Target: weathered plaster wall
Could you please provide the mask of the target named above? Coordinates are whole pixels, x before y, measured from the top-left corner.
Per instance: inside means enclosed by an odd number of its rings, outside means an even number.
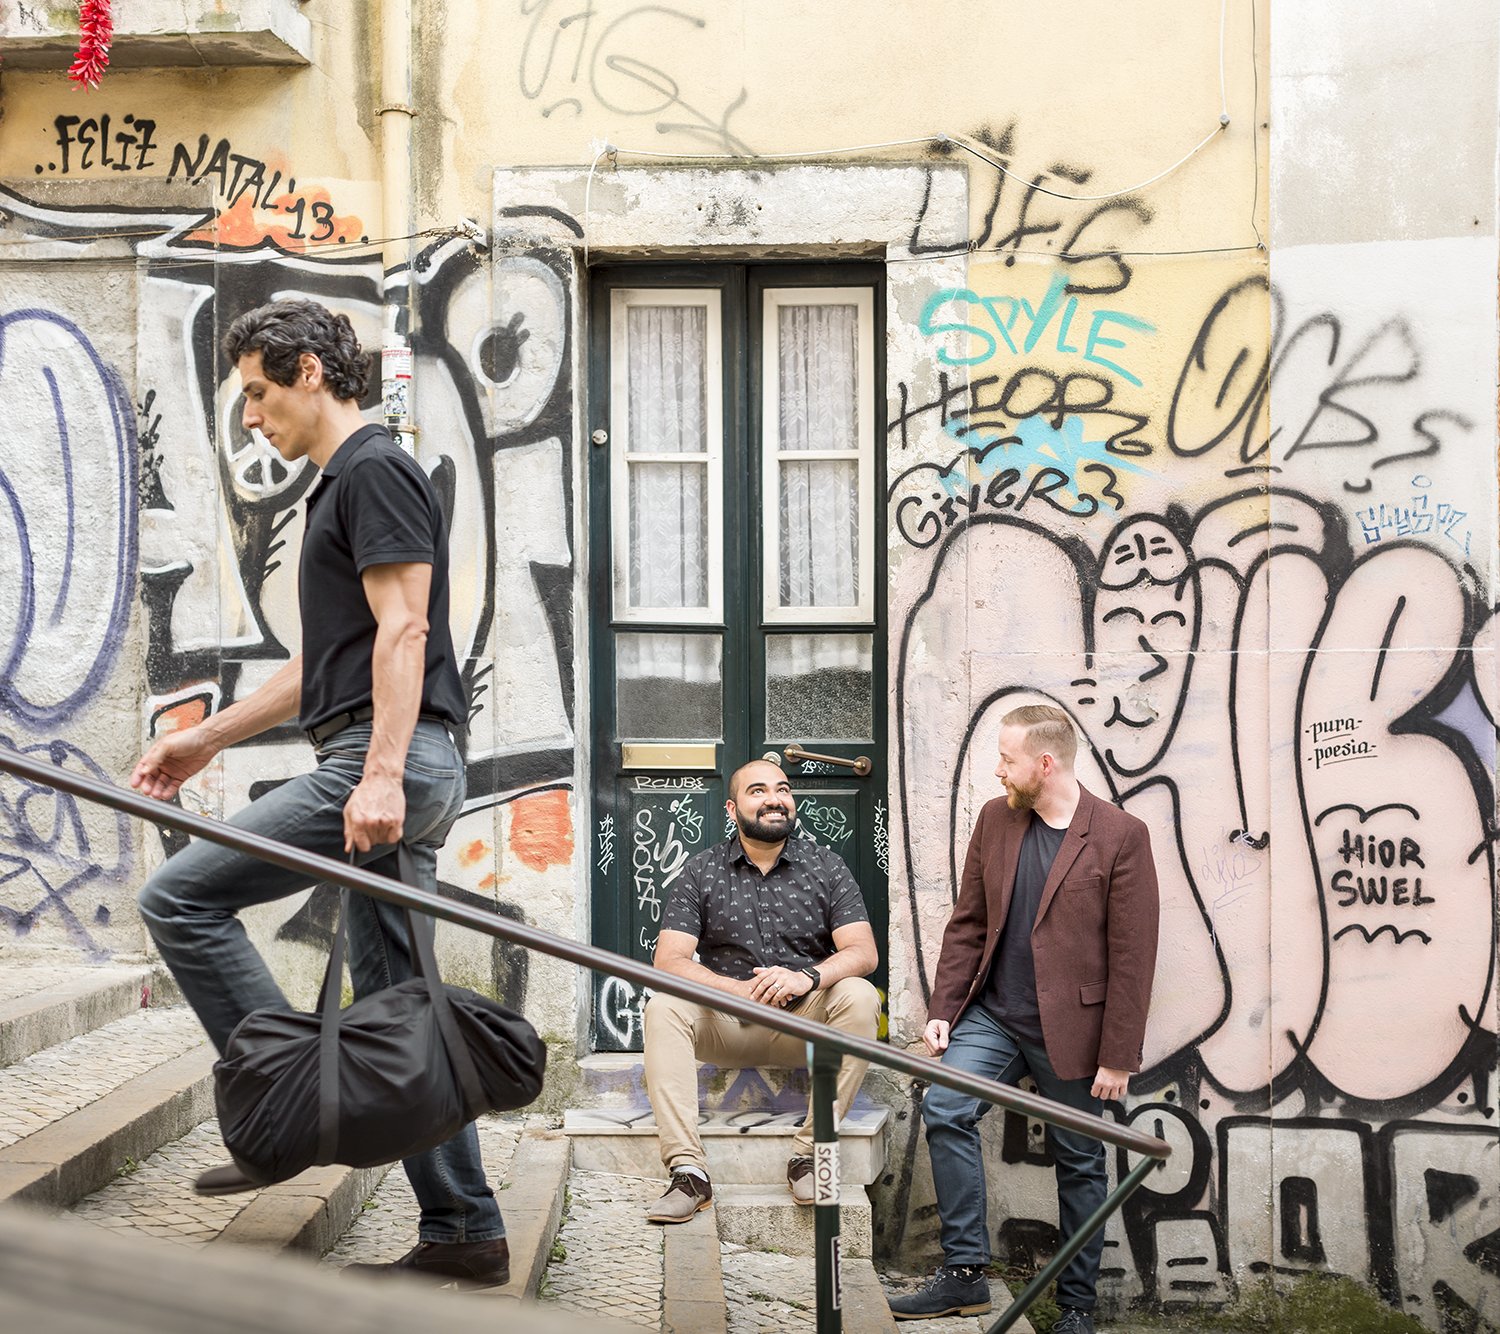
[[[1131,10],[1087,0],[1059,19],[1019,4],[972,12],[883,0],[831,33],[824,11],[797,4],[696,6],[420,3],[416,199],[421,228],[485,222],[491,248],[434,235],[415,248],[417,447],[453,514],[454,630],[475,702],[469,809],[447,845],[440,874],[452,889],[559,932],[588,933],[586,598],[581,519],[586,261],[664,253],[884,253],[888,267],[892,1037],[916,1040],[964,843],[990,779],[998,715],[1025,698],[1069,707],[1090,743],[1083,779],[1151,824],[1165,903],[1146,1071],[1119,1115],[1170,1138],[1177,1153],[1107,1236],[1107,1300],[1211,1304],[1265,1270],[1349,1273],[1435,1324],[1468,1308],[1492,1321],[1500,1172],[1495,1080],[1495,18],[1479,0],[1460,6],[1458,44],[1397,4],[1276,7],[1232,0],[1223,33],[1229,126],[1172,176],[1122,196],[1209,135],[1219,116],[1219,7],[1186,1]],[[49,76],[0,74],[0,404],[0,570],[18,595],[0,609],[0,732],[120,780],[151,731],[197,717],[248,690],[296,646],[293,572],[306,479],[243,439],[214,336],[237,311],[285,290],[319,295],[379,342],[388,276],[381,273],[373,8],[312,2],[319,61],[306,71],[114,74],[86,101]],[[130,899],[160,840],[1,785],[0,913],[13,934],[93,955],[141,948]],[[452,973],[517,999],[551,1038],[581,1036],[586,992],[572,971],[443,932]],[[989,1124],[993,1222],[1013,1255],[1045,1246],[1056,1213],[1037,1127]],[[881,1083],[899,1113],[876,1218],[883,1249],[930,1259],[936,1231],[915,1093]],[[939,133],[968,133],[1015,177],[943,145],[748,170],[598,155],[603,145],[677,153],[796,152]],[[309,762],[289,731],[232,753],[187,796],[219,814]],[[316,894],[253,914],[251,931],[304,987],[319,968],[331,904]]]

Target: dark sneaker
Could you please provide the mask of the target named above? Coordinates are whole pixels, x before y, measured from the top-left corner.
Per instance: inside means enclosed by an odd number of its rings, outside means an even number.
[[[929,1281],[914,1293],[888,1299],[890,1310],[896,1320],[928,1319],[949,1316],[972,1316],[986,1314],[991,1308],[989,1284],[980,1266],[941,1266]]]
[[[231,1162],[205,1170],[196,1179],[193,1188],[196,1194],[203,1196],[224,1196],[261,1189],[261,1185],[250,1180],[235,1163]]]
[[[712,1187],[708,1180],[694,1173],[677,1171],[673,1173],[668,1189],[654,1204],[648,1207],[645,1216],[647,1221],[666,1224],[685,1222],[712,1203]]]
[[[794,1156],[787,1162],[787,1178],[789,1190],[795,1203],[799,1205],[810,1205],[814,1203],[815,1195],[814,1160],[809,1156]]]
[[[1095,1328],[1092,1318],[1092,1311],[1073,1307],[1062,1307],[1060,1316],[1053,1326],[1053,1334],[1095,1334]]]
[[[501,1238],[487,1241],[452,1243],[422,1242],[398,1260],[384,1264],[350,1264],[343,1272],[371,1277],[406,1275],[442,1285],[452,1284],[461,1289],[481,1289],[506,1285],[510,1280],[510,1265],[507,1239]]]

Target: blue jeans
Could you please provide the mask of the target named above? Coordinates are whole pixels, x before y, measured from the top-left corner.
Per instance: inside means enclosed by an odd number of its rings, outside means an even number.
[[[934,1084],[924,1099],[923,1113],[939,1212],[945,1263],[952,1266],[987,1265],[991,1258],[986,1218],[986,1187],[978,1124],[992,1104]],[[976,1003],[954,1024],[942,1064],[1013,1086],[1029,1071],[1043,1097],[1098,1115],[1103,1103],[1091,1095],[1092,1077],[1064,1081],[1055,1074],[1042,1046],[1016,1038]],[[1103,1202],[1108,1192],[1104,1144],[1085,1136],[1048,1126],[1045,1139],[1056,1166],[1060,1232],[1069,1237]],[[1092,1311],[1096,1303],[1096,1285],[1103,1245],[1101,1229],[1061,1272],[1058,1282],[1058,1304]]]
[[[158,869],[139,893],[140,911],[162,957],[220,1053],[238,1022],[255,1009],[291,1007],[235,914],[243,908],[284,898],[309,887],[302,875],[206,840],[196,840]],[[372,731],[368,721],[345,728],[321,744],[317,769],[277,787],[234,817],[229,823],[315,853],[344,860],[343,807],[361,778]],[[473,1124],[448,1141],[403,1163],[421,1210],[419,1238],[433,1242],[475,1242],[505,1236],[500,1211],[485,1176]],[[404,839],[412,852],[421,890],[436,890],[436,856],[465,798],[463,764],[445,728],[424,719],[416,725],[406,759]],[[350,895],[349,962],[356,997],[408,979],[413,973],[404,911],[358,893]],[[396,851],[390,846],[355,856],[373,872],[397,876]],[[433,930],[432,918],[417,917],[418,929]]]

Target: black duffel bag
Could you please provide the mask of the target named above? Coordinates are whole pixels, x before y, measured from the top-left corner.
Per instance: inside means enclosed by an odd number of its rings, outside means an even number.
[[[434,955],[432,919],[405,913],[415,977],[339,1008],[350,894],[346,887],[317,1014],[263,1008],[246,1016],[231,1033],[224,1055],[213,1067],[220,1133],[237,1166],[260,1186],[286,1180],[315,1165],[376,1166],[412,1156],[445,1142],[478,1116],[531,1104],[541,1090],[547,1049],[530,1023],[510,1009],[471,991],[441,983]],[[401,878],[411,884],[409,854],[403,844],[399,853]]]

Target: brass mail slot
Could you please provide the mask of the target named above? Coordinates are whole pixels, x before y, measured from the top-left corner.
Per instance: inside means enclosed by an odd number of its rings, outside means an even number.
[[[714,744],[670,743],[624,743],[622,747],[622,767],[628,770],[638,769],[659,770],[714,770],[716,766],[716,748]]]

